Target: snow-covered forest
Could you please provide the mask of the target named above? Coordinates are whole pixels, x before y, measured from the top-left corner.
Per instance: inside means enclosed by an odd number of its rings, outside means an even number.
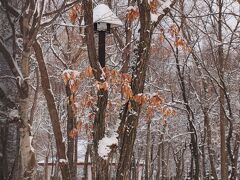
[[[219,180],[240,180],[240,28],[240,0],[0,0],[0,180],[155,180]]]

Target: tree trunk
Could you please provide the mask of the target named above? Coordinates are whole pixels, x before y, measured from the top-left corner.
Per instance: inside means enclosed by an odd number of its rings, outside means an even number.
[[[57,108],[56,106],[54,97],[52,92],[49,78],[45,62],[44,61],[43,53],[40,45],[37,41],[33,43],[33,47],[35,52],[36,60],[37,60],[41,76],[41,83],[43,91],[44,96],[45,96],[50,117],[52,125],[56,143],[57,151],[57,157],[59,161],[59,165],[61,170],[62,178],[65,180],[70,180],[71,178],[70,174],[69,167],[66,155],[65,144],[63,141],[62,133],[61,131],[60,120],[58,114]]]
[[[70,136],[70,132],[76,127],[76,118],[74,110],[74,104],[75,94],[71,92],[70,87],[70,81],[69,79],[66,85],[66,90],[68,99],[67,108],[67,113],[68,117],[67,122],[67,156],[69,164],[70,173],[71,173],[72,180],[76,180],[76,171],[75,154],[77,153],[75,150],[76,143],[75,138],[78,138]]]
[[[218,180],[218,178],[215,166],[214,159],[214,155],[215,153],[212,146],[211,132],[211,128],[209,118],[206,110],[203,111],[204,115],[204,123],[205,127],[203,128],[206,128],[207,137],[206,138],[207,142],[207,146],[210,164],[211,169],[211,173],[210,176],[212,175],[214,178],[214,180]]]
[[[90,153],[90,149],[91,151],[90,146],[92,145],[88,144],[87,146],[87,150],[85,155],[84,166],[83,173],[84,177],[83,180],[88,180],[88,165],[89,161],[88,161]]]
[[[161,153],[161,147],[163,144],[163,135],[161,132],[158,144],[157,159],[157,168],[156,179],[160,179],[161,177],[160,178],[161,172],[161,155],[162,151]]]
[[[223,45],[221,44],[219,45],[218,46],[218,67],[220,83],[221,87],[219,87],[219,104],[220,108],[219,111],[220,129],[220,133],[221,153],[221,179],[228,179],[228,169],[227,154],[227,150],[225,132],[225,128],[227,124],[226,121],[224,110],[224,102],[225,104],[224,97],[224,92],[223,88],[224,86],[223,82],[224,78],[224,58]],[[217,26],[218,26],[218,41],[221,42],[222,42],[222,12],[223,2],[222,0],[218,0],[218,12],[219,10]]]
[[[145,161],[145,180],[149,180],[149,160],[150,146],[151,148],[150,143],[151,139],[150,134],[151,121],[149,120],[147,123],[147,132],[146,143],[145,150],[146,148]]]
[[[155,136],[153,136],[151,141],[151,145],[149,146],[151,146],[150,157],[150,167],[149,165],[150,169],[149,176],[150,180],[153,180],[154,178],[154,176],[153,175],[155,166],[154,165],[154,142]]]
[[[29,75],[29,67],[30,49],[25,46],[24,45],[22,61],[21,60],[22,73],[17,66],[15,61],[8,50],[8,49],[4,44],[4,43],[0,38],[0,49],[12,72],[17,79],[18,80],[17,85],[20,97],[19,98],[19,104],[20,126],[19,130],[20,134],[20,151],[21,163],[22,167],[20,176],[24,179],[35,179],[36,177],[36,163],[35,154],[32,147],[31,142],[32,139],[30,126],[29,121],[29,114],[28,110],[31,100],[29,96],[29,87],[27,81],[25,80]]]
[[[134,144],[136,136],[138,122],[140,110],[141,109],[140,105],[133,101],[131,101],[132,109],[133,112],[136,112],[136,114],[128,113],[128,109],[124,107],[125,111],[122,117],[127,119],[121,119],[121,124],[119,129],[120,137],[120,158],[118,163],[117,174],[117,180],[124,180],[129,178],[129,171],[130,167]],[[140,27],[141,25],[140,34],[140,39],[138,47],[138,52],[135,54],[137,67],[133,77],[133,81],[131,85],[132,90],[134,95],[138,94],[143,92],[147,67],[149,59],[149,52],[151,39],[150,24],[150,8],[148,2],[144,0],[143,2],[138,1],[139,10],[140,14]],[[128,116],[126,117],[126,113]],[[124,132],[120,131],[124,130]],[[125,126],[125,128],[122,127]]]
[[[206,134],[206,130],[204,127],[204,130],[201,145],[202,143],[201,148],[201,154],[202,152],[201,157],[202,157],[201,160],[202,167],[201,170],[201,178],[204,180],[206,180],[207,176],[206,178],[206,157],[205,148]]]
[[[185,106],[187,113],[188,126],[188,130],[191,134],[190,133],[191,142],[190,146],[191,154],[191,167],[190,176],[196,180],[198,180],[199,176],[199,159],[198,144],[198,140],[196,130],[194,126],[194,115],[191,108],[189,104],[189,100],[187,96],[186,86],[185,81],[184,74],[182,73],[181,66],[179,60],[179,50],[177,46],[176,48],[176,52],[175,56],[177,73],[179,80],[179,84],[181,88],[181,92],[182,96]]]
[[[236,139],[235,141],[233,153],[234,157],[234,159],[232,167],[233,168],[232,171],[231,175],[230,180],[234,180],[238,178],[237,177],[238,172],[237,174],[238,168],[237,170],[238,164],[239,151],[240,141],[240,136],[238,132],[236,135]]]
[[[165,146],[164,137],[162,142],[161,149],[161,159],[162,173],[161,178],[162,176],[162,180],[165,180],[166,176],[166,166],[165,151]]]
[[[48,152],[45,158],[44,169],[44,180],[48,180],[49,178],[49,174],[48,170],[49,166],[48,161],[49,163],[49,154]]]
[[[93,143],[94,155],[95,161],[94,159],[96,170],[95,179],[107,180],[108,178],[108,173],[109,165],[108,160],[103,159],[103,158],[98,155],[98,146],[99,140],[101,140],[105,135],[105,115],[108,99],[108,91],[103,89],[99,89],[97,93],[98,98],[97,103],[98,110],[95,117],[93,131]],[[93,71],[95,79],[100,83],[104,83],[106,81],[102,77],[103,70],[99,63],[100,59],[97,59],[95,43],[93,27],[93,19],[92,4],[92,0],[88,1],[84,0],[83,2],[84,6],[85,12],[84,11],[85,22],[87,26],[86,31],[86,36],[88,51],[89,62],[91,66],[94,71]]]
[[[20,151],[21,161],[22,175],[23,179],[36,179],[36,160],[34,150],[32,146],[32,141],[31,128],[29,116],[29,111],[31,99],[28,93],[22,93],[24,92],[20,93],[20,97],[19,101],[20,107],[19,112],[21,120],[20,129],[19,127],[20,135]],[[23,78],[27,78],[29,77],[29,73],[30,65],[29,67],[30,54],[31,54],[30,50],[26,46],[23,51],[22,63],[21,65]],[[27,84],[26,82],[26,86],[28,86]],[[25,87],[23,88],[27,88],[29,87]]]

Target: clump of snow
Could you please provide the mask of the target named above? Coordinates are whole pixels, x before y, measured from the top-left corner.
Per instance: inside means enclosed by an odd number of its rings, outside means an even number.
[[[122,26],[123,24],[119,18],[115,15],[107,5],[103,4],[100,4],[96,6],[93,10],[93,21],[94,23],[97,22],[109,23],[116,26]]]
[[[151,13],[151,21],[153,22],[157,22],[159,15],[154,13]]]
[[[168,0],[164,2],[161,6],[163,9],[169,8],[172,2],[170,1],[172,0]]]
[[[30,148],[33,153],[34,151],[34,149],[32,145],[33,136],[29,136],[30,140]]]
[[[9,118],[11,119],[18,118],[19,117],[19,113],[18,110],[14,109],[15,110],[11,110],[9,114]]]
[[[68,70],[65,70],[61,73],[64,74],[70,74],[68,75],[72,74],[74,77],[78,77],[80,74],[80,72],[79,71],[67,69]]]
[[[69,162],[65,159],[59,159],[59,163],[66,163]]]
[[[111,146],[113,145],[117,145],[118,143],[118,138],[117,140],[118,135],[115,131],[110,137],[107,137],[105,134],[105,137],[100,140],[98,146],[98,155],[102,158],[106,160],[108,157],[108,155],[111,151]]]
[[[130,10],[136,11],[137,9],[137,7],[135,6],[129,6],[127,9],[127,11],[132,11]]]

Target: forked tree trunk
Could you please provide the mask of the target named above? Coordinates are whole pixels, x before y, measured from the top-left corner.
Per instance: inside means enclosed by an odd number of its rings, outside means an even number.
[[[30,50],[24,45],[22,61],[21,60],[22,71],[19,70],[13,58],[2,40],[0,38],[0,49],[12,72],[17,79],[17,85],[20,97],[19,96],[19,101],[20,109],[19,107],[20,122],[20,126],[19,130],[20,134],[20,149],[21,169],[21,173],[20,175],[22,179],[35,179],[36,177],[36,163],[35,154],[32,147],[31,142],[32,139],[30,126],[29,121],[29,111],[28,111],[30,103],[31,102],[29,96],[29,87],[27,81],[23,78],[27,78],[29,75],[29,66]]]
[[[133,59],[135,60],[134,64],[136,64],[133,74],[133,79],[131,85],[132,91],[134,95],[141,93],[143,93],[145,81],[146,72],[149,60],[149,55],[151,40],[152,33],[154,29],[165,15],[169,12],[169,8],[165,9],[163,14],[159,16],[157,22],[151,23],[150,8],[149,4],[147,0],[137,0],[139,10],[140,22],[140,30],[139,43],[138,41],[136,52]],[[119,135],[119,142],[120,156],[117,169],[117,175],[116,180],[122,180],[129,179],[129,171],[131,164],[131,160],[136,136],[137,128],[141,106],[137,103],[135,101],[131,100],[123,106],[123,111],[120,115],[121,123],[118,131]],[[131,103],[132,109],[131,109],[134,113],[129,112],[127,106],[129,102]],[[177,2],[173,0],[170,6],[171,7]]]
[[[120,158],[118,163],[117,174],[116,180],[122,180],[129,179],[129,171],[131,163],[131,160],[133,152],[133,148],[135,141],[136,135],[139,116],[140,110],[141,108],[139,104],[131,100],[132,109],[136,114],[129,113],[127,108],[123,108],[126,110],[123,113],[119,130],[120,136]],[[138,52],[135,54],[137,67],[134,73],[133,80],[131,86],[134,95],[138,94],[143,92],[147,67],[149,59],[149,54],[151,38],[150,13],[150,8],[147,0],[141,1],[143,2],[138,1],[139,10],[140,14],[140,40],[138,46]],[[122,132],[123,128],[125,130]]]

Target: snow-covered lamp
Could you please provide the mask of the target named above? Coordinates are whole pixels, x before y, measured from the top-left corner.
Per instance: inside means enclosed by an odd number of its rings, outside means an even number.
[[[105,41],[106,33],[110,33],[112,28],[120,26],[124,25],[123,24],[119,18],[115,15],[107,5],[103,4],[98,4],[93,10],[93,15],[94,31],[99,33],[99,41],[98,39],[99,46],[98,50],[99,56],[99,61],[102,67],[105,67]]]

